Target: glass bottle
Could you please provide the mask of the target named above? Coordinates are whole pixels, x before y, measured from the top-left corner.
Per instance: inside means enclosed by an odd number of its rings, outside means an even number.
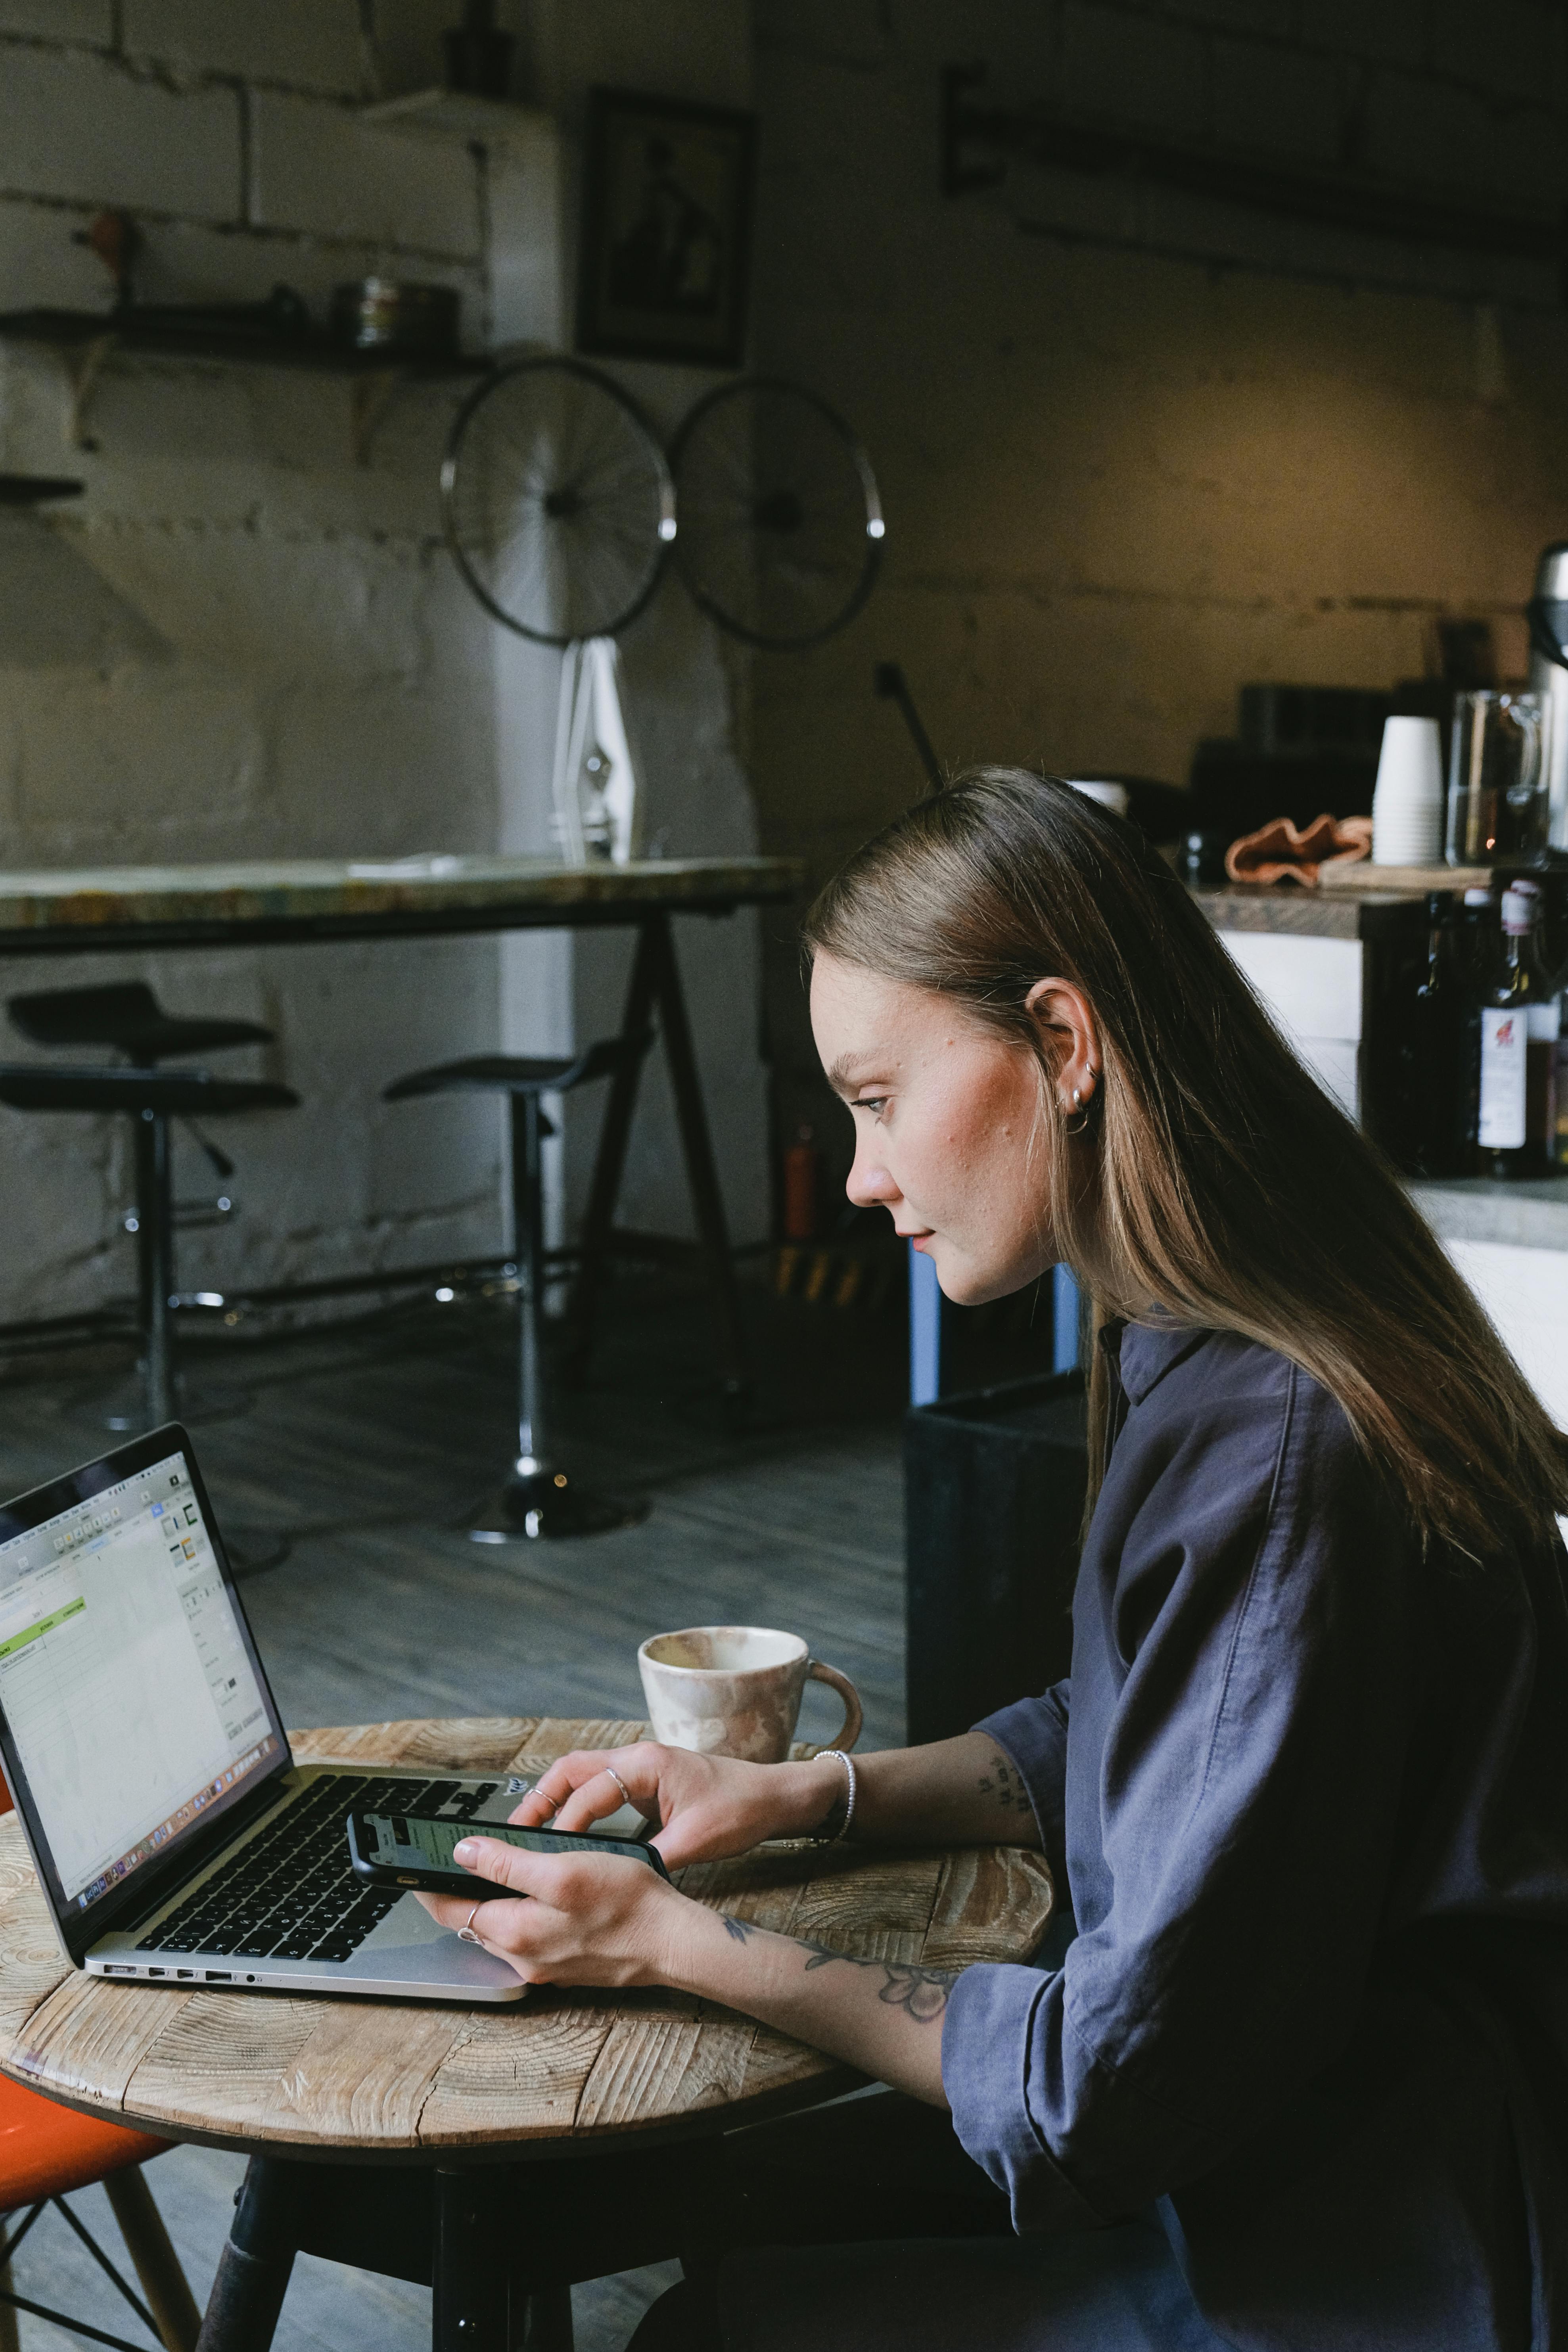
[[[1479,994],[1479,1089],[1478,1137],[1481,1174],[1506,1181],[1546,1172],[1546,1140],[1551,1087],[1541,1082],[1551,1066],[1552,1044],[1543,1034],[1533,1039],[1536,1083],[1532,1099],[1531,1012],[1542,1016],[1537,1026],[1555,1025],[1556,1004],[1542,976],[1533,949],[1532,936],[1540,894],[1531,884],[1514,884],[1502,896],[1500,954]]]
[[[1459,960],[1453,897],[1447,892],[1433,892],[1426,898],[1428,931],[1426,971],[1418,983],[1410,1013],[1408,1076],[1409,1152],[1414,1173],[1431,1177],[1451,1177],[1470,1173],[1474,1157],[1473,1029],[1468,992]]]

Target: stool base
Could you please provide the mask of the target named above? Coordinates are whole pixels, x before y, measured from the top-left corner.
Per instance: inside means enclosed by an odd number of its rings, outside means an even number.
[[[525,1474],[514,1473],[465,1524],[470,1540],[486,1544],[549,1540],[598,1534],[639,1524],[647,1515],[651,1505],[647,1499],[591,1493],[569,1480],[564,1473],[540,1467]]]

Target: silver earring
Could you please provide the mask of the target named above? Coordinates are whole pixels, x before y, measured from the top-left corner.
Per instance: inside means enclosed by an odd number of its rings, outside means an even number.
[[[1072,1092],[1072,1100],[1075,1110],[1082,1110],[1082,1100],[1080,1089],[1075,1087]]]

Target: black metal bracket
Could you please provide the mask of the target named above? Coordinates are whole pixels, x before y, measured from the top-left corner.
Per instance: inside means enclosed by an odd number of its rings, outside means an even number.
[[[977,105],[970,95],[988,79],[985,65],[949,64],[941,72],[940,158],[942,191],[951,198],[998,186],[1005,177],[1008,159],[1019,158],[1054,169],[1133,179],[1248,209],[1412,245],[1542,262],[1563,270],[1568,262],[1568,226],[1563,216],[1515,215],[1455,203],[1438,194],[1406,191],[1351,167],[1330,173],[1297,167],[1216,144],[1184,144],[1159,136],[1072,118],[1047,105]]]

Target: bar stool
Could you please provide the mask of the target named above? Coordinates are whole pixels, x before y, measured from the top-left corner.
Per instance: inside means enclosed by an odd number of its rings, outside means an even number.
[[[135,1066],[149,1068],[166,1059],[273,1042],[274,1032],[251,1021],[224,1018],[176,1016],[166,1013],[147,984],[138,982],[89,985],[21,994],[8,1000],[7,1010],[16,1027],[33,1042],[50,1047],[93,1046],[118,1052]],[[141,1326],[146,1330],[151,1319],[153,1290],[152,1228],[140,1204],[153,1194],[151,1127],[139,1121],[135,1129],[137,1208],[127,1226],[137,1237]],[[234,1163],[199,1131],[195,1138],[222,1182],[235,1174]],[[230,1203],[220,1198],[216,1208],[226,1215]]]
[[[278,1084],[216,1079],[205,1070],[163,1071],[144,1066],[102,1067],[0,1064],[0,1100],[20,1111],[118,1113],[136,1120],[139,1244],[144,1241],[146,1276],[142,1299],[146,1425],[153,1428],[174,1417],[170,1315],[174,1286],[169,1122],[298,1106],[298,1095]]]
[[[510,1163],[518,1288],[518,1453],[501,1486],[467,1526],[472,1540],[496,1544],[597,1533],[637,1523],[647,1515],[647,1501],[590,1494],[572,1481],[552,1452],[547,1429],[541,1334],[543,1281],[542,1142],[553,1129],[543,1113],[541,1097],[617,1075],[637,1065],[652,1043],[652,1032],[597,1042],[577,1057],[475,1056],[412,1074],[385,1087],[383,1098],[392,1103],[427,1095],[464,1091],[503,1092],[510,1099]]]

